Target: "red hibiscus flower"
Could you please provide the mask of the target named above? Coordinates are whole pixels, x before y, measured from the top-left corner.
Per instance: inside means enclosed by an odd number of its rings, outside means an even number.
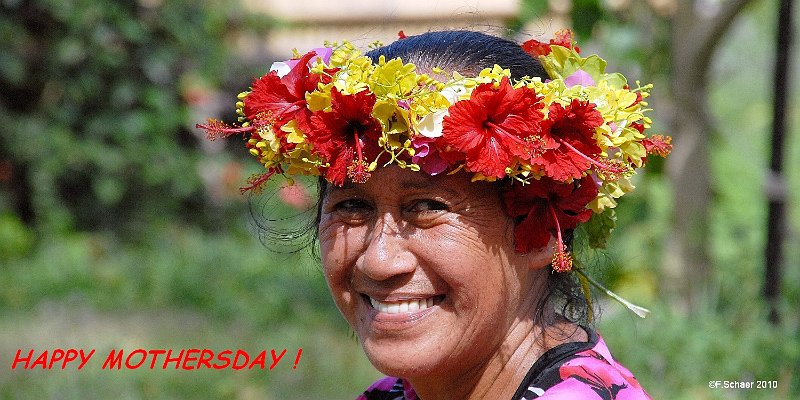
[[[553,234],[557,237],[558,246],[553,266],[558,272],[565,272],[571,269],[571,259],[567,253],[562,237],[562,230],[575,228],[580,222],[585,222],[591,217],[592,211],[585,206],[597,196],[598,190],[592,178],[587,176],[578,183],[563,183],[545,177],[526,185],[514,185],[503,194],[504,203],[508,214],[513,218],[523,218],[514,229],[515,250],[524,254],[533,249],[545,247]]]
[[[307,132],[308,122],[311,112],[307,107],[305,96],[307,92],[315,90],[321,79],[321,75],[310,73],[308,65],[309,60],[317,55],[313,52],[309,52],[303,56],[285,76],[279,78],[276,71],[272,71],[258,79],[252,85],[252,91],[244,100],[244,114],[251,121],[266,118],[274,128],[275,132],[280,132],[280,127],[293,119],[297,119],[301,129]]]
[[[371,113],[376,101],[375,95],[367,91],[363,91],[352,95],[343,95],[335,88],[331,89],[331,104],[332,110],[328,112],[321,111],[313,113],[310,119],[312,127],[306,132],[308,141],[313,144],[315,151],[330,164],[325,171],[325,178],[332,183],[341,186],[344,182],[345,177],[349,177],[353,182],[364,183],[369,177],[364,153],[365,143],[376,144],[381,132],[381,126],[378,120],[373,117]]]
[[[443,119],[443,144],[453,150],[465,154],[466,168],[472,172],[479,172],[488,177],[504,178],[505,168],[511,165],[512,158],[516,157],[527,160],[531,157],[524,138],[540,134],[542,117],[540,97],[531,89],[524,87],[513,89],[508,78],[504,77],[496,89],[492,83],[478,85],[471,95],[470,99],[457,102],[449,108],[449,115]]]
[[[599,168],[607,167],[596,160],[601,151],[594,137],[595,129],[603,123],[603,118],[593,103],[574,99],[565,107],[559,103],[555,102],[550,105],[548,117],[544,122],[543,137],[543,148],[538,151],[539,155],[532,161],[543,168],[550,177],[560,181],[567,181],[581,178],[593,165]]]
[[[573,49],[578,53],[580,53],[580,48],[575,43],[574,33],[571,30],[563,29],[556,32],[554,39],[550,39],[548,44],[534,39],[523,42],[521,46],[524,51],[534,57],[550,55],[552,45],[558,45],[564,47]]]
[[[523,42],[521,46],[524,51],[533,57],[545,56],[551,53],[550,43],[541,42],[534,39],[532,39],[527,41]]]
[[[662,157],[666,157],[671,152],[672,148],[671,142],[672,138],[668,136],[665,137],[661,135],[655,135],[651,137],[645,139],[641,142],[645,147],[647,154],[654,154]]]

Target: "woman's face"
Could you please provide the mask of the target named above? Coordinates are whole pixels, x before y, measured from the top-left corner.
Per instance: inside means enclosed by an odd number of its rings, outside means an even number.
[[[330,187],[324,196],[319,230],[322,262],[326,278],[336,304],[357,334],[369,359],[382,373],[409,378],[459,376],[467,371],[476,371],[490,358],[514,350],[503,347],[517,323],[531,323],[547,272],[543,267],[550,261],[551,249],[522,254],[513,251],[513,224],[506,215],[495,185],[487,182],[471,182],[466,174],[432,176],[395,167],[379,169],[365,184],[347,184],[342,188]]]

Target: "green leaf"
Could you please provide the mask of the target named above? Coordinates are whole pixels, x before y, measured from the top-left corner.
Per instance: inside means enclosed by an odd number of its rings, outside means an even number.
[[[621,88],[627,85],[627,80],[622,74],[618,73],[611,74],[607,74],[605,77],[606,80],[612,87]]]
[[[604,74],[607,63],[605,60],[596,55],[590,55],[590,56],[582,60],[580,65],[580,69],[589,74],[596,82],[600,80]]]
[[[588,222],[584,224],[584,229],[588,238],[590,247],[595,248],[606,248],[608,240],[615,227],[617,218],[615,210],[610,208],[599,214],[595,213]]]

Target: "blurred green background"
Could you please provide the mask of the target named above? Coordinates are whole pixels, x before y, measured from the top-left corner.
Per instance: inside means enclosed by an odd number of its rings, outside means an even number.
[[[258,198],[240,196],[237,189],[257,168],[236,139],[208,143],[192,125],[213,114],[232,122],[234,97],[274,61],[268,52],[239,52],[243,38],[264,35],[287,22],[250,12],[228,0],[111,1],[1,0],[0,5],[0,235],[0,399],[143,398],[209,398],[264,399],[353,398],[377,377],[331,301],[315,258],[299,240],[288,246],[259,235],[252,219],[269,213],[275,227],[301,226],[310,217],[283,200],[277,185]],[[799,62],[793,63],[793,81],[781,83],[792,90],[786,151],[788,202],[783,276],[778,324],[769,323],[763,291],[766,200],[763,184],[768,166],[777,0],[750,1],[715,44],[703,92],[714,129],[707,136],[710,199],[707,222],[698,240],[709,261],[709,271],[691,304],[665,271],[672,257],[665,244],[675,236],[675,193],[686,189],[670,183],[667,164],[656,162],[619,208],[619,227],[607,251],[586,255],[598,278],[619,293],[653,310],[643,321],[599,295],[603,313],[597,325],[617,358],[634,372],[654,399],[792,399],[800,397],[800,160]],[[677,15],[656,2],[574,0],[566,11],[584,49],[602,54],[614,69],[657,83],[651,103],[659,110],[676,110],[669,83],[676,73],[670,62],[675,47],[668,32]],[[288,349],[287,356],[273,371],[100,370],[98,363],[113,348],[137,348]],[[10,370],[15,352],[29,349],[94,348],[98,354],[84,370]],[[507,28],[522,31],[557,2],[524,1]],[[736,390],[709,389],[710,380],[777,380],[778,389]],[[659,111],[654,130],[670,133],[669,117]],[[708,0],[694,5],[712,10],[729,2]],[[296,370],[291,364],[299,347],[304,351]]]

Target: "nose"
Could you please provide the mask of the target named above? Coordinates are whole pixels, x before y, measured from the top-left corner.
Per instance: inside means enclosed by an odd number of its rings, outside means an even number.
[[[370,279],[377,281],[384,281],[399,276],[415,272],[417,261],[415,255],[410,251],[411,239],[401,233],[402,228],[389,212],[376,219],[375,225],[365,239],[367,243],[363,252],[356,263],[356,268]]]

